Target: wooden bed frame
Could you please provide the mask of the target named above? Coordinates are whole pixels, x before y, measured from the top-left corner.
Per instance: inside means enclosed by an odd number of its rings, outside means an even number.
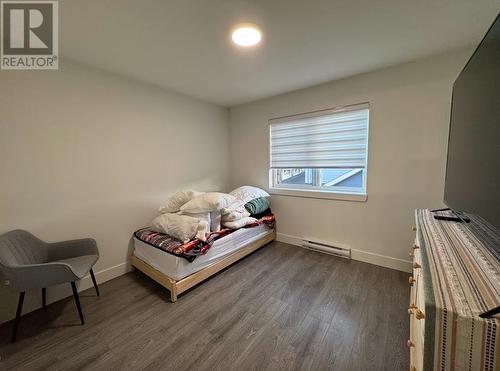
[[[211,265],[180,280],[176,280],[161,272],[134,255],[130,256],[130,261],[133,266],[166,288],[170,291],[171,302],[177,302],[177,296],[199,283],[258,249],[276,239],[276,232],[273,231],[262,238],[253,242],[231,254],[225,258]]]

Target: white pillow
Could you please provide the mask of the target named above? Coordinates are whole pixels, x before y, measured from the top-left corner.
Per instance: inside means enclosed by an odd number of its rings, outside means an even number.
[[[177,192],[171,196],[165,201],[163,205],[159,207],[158,211],[162,214],[167,213],[174,213],[179,211],[181,206],[188,202],[193,198],[204,193],[200,192],[191,190],[185,190]]]
[[[208,232],[216,232],[220,231],[221,227],[221,216],[220,211],[207,212],[201,213],[190,213],[181,211],[177,214],[184,215],[196,218],[200,220],[200,223],[205,221],[208,229],[207,233]]]
[[[211,219],[210,221],[210,214],[209,212],[199,213],[191,213],[180,211],[176,214],[181,215],[183,215],[188,216],[199,219],[201,221],[205,221],[210,228]]]
[[[233,203],[227,207],[221,210],[222,216],[222,221],[225,222],[230,221],[234,221],[240,219],[244,217],[250,216],[250,213],[244,208],[245,202],[241,200],[237,200],[237,201]]]
[[[221,229],[221,213],[218,209],[217,211],[214,211],[210,212],[210,221],[211,219],[210,230],[212,232],[219,232]]]
[[[243,218],[235,221],[229,222],[224,222],[223,225],[224,227],[232,229],[238,229],[243,227],[247,225],[252,223],[257,222],[257,219],[252,217],[245,217]]]
[[[185,243],[193,239],[197,233],[200,220],[189,216],[167,213],[168,214],[163,214],[154,219],[152,223],[152,227],[156,232],[164,233]]]
[[[227,214],[222,215],[222,222],[229,222],[238,220],[243,218],[248,217],[251,215],[246,209],[245,209],[241,211],[237,210],[231,212]]]
[[[238,199],[243,201],[246,203],[254,199],[262,197],[269,197],[270,195],[265,191],[259,188],[251,186],[242,186],[229,193]]]
[[[210,226],[205,220],[201,220],[199,223],[196,235],[195,237],[200,240],[202,241],[206,241],[207,233],[211,232],[210,231]]]
[[[201,213],[214,211],[219,210],[228,206],[233,203],[236,199],[234,196],[227,194],[216,192],[209,192],[195,197],[185,204],[180,208],[182,212],[197,213]]]
[[[238,211],[242,212],[242,211],[246,210],[244,206],[247,203],[243,201],[238,199],[237,200],[221,210],[222,215],[228,214],[234,211]]]

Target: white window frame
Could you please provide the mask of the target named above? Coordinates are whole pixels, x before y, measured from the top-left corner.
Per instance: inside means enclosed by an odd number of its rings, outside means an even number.
[[[363,191],[353,191],[351,187],[335,187],[335,189],[330,189],[316,185],[311,186],[307,185],[297,185],[283,184],[277,185],[277,179],[275,179],[276,172],[271,167],[271,121],[277,119],[291,118],[312,117],[330,114],[345,111],[361,109],[362,107],[370,109],[369,103],[358,104],[345,106],[299,114],[297,114],[270,119],[268,126],[268,157],[269,161],[268,165],[269,175],[269,193],[279,195],[312,198],[341,200],[361,202],[366,202],[368,198],[367,182],[369,150],[368,150],[370,119],[370,115],[368,115],[368,122],[367,127],[368,131],[367,152],[365,167],[351,170],[356,172],[363,171]],[[334,181],[337,183],[347,178],[347,173],[339,179]],[[321,172],[318,171],[314,173],[319,178]],[[320,184],[319,179],[316,179],[316,184]],[[351,173],[349,176],[355,175]]]

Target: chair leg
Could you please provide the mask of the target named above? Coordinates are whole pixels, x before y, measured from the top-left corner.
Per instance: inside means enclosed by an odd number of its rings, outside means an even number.
[[[42,288],[42,306],[45,311],[46,309],[46,288]]]
[[[84,319],[80,303],[79,297],[76,286],[75,282],[71,282],[71,285],[75,302],[79,315],[81,322],[82,325],[84,325]]]
[[[95,276],[93,270],[94,269],[90,269],[90,273],[93,283],[96,292],[98,297],[100,297],[100,294],[97,282],[96,281]]]
[[[14,325],[11,342],[12,341],[13,344],[16,340],[16,337],[18,326],[20,319],[24,300],[25,292],[23,291],[24,292],[20,292],[19,297],[15,320]]]

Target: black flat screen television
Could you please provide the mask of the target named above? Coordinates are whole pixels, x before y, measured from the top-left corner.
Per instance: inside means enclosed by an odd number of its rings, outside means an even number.
[[[454,83],[453,89],[444,199],[445,204],[456,212],[462,212],[478,215],[500,231],[500,15],[499,15]]]

